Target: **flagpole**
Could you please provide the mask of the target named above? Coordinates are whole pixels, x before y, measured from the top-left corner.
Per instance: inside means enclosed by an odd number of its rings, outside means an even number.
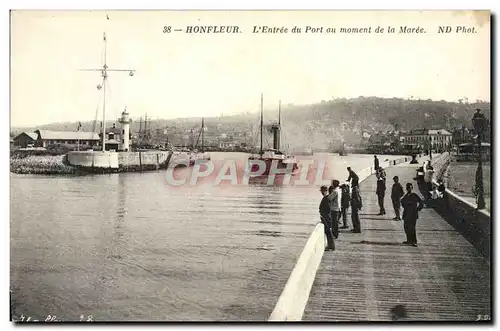
[[[107,147],[105,145],[106,141],[106,88],[108,77],[108,72],[112,71],[113,72],[129,72],[129,76],[133,76],[135,71],[134,69],[109,69],[107,65],[107,37],[105,32],[103,33],[104,49],[104,64],[102,68],[96,69],[80,69],[80,71],[94,71],[101,72],[102,78],[102,85],[97,86],[98,90],[103,89],[103,105],[102,124],[101,128],[102,136],[102,151],[105,152]],[[109,16],[107,14],[105,19],[110,20]]]
[[[106,135],[106,123],[105,125],[106,117],[106,93],[107,71],[107,66],[106,62],[107,52],[107,45],[106,34],[105,32],[103,37],[104,41],[104,64],[102,73],[103,77],[103,129],[102,134],[103,132],[102,141],[102,149],[104,153],[106,151],[105,147]]]

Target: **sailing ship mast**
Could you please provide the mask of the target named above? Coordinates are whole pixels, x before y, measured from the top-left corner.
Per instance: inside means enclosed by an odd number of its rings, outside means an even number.
[[[278,116],[279,114],[278,120],[278,124],[281,125],[281,100],[279,100],[279,106],[278,110],[279,112]]]
[[[139,143],[138,145],[142,145],[142,116],[140,117],[139,128],[139,133],[138,137]]]
[[[201,135],[201,152],[204,152],[204,118],[202,118],[202,122]]]
[[[279,100],[278,115],[278,125],[277,142],[277,150],[280,150],[281,138],[281,100]]]
[[[80,69],[80,71],[86,71],[101,72],[102,79],[102,83],[96,87],[99,90],[103,89],[103,109],[102,142],[102,149],[104,153],[105,151],[106,129],[106,86],[108,78],[108,72],[129,72],[129,76],[133,76],[136,70],[130,69],[109,69],[107,65],[107,37],[105,32],[103,33],[104,51],[104,63],[102,68],[96,69]]]
[[[191,129],[192,134],[191,134],[193,137],[193,149],[196,149],[201,136],[201,152],[204,152],[204,127],[205,129],[204,120],[204,116],[202,119],[202,124],[201,129],[196,140],[196,144],[194,143],[194,139],[193,130]]]
[[[263,152],[263,93],[261,93],[261,113],[260,130],[260,153],[259,153],[262,158]]]

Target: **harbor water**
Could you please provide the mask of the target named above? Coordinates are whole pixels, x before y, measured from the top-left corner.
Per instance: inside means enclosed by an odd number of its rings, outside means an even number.
[[[244,186],[188,186],[175,189],[166,184],[165,171],[79,176],[39,176],[10,174],[10,235],[11,243],[10,282],[13,315],[42,320],[49,315],[64,321],[77,321],[90,315],[94,321],[267,321],[313,228],[318,221],[319,183],[303,187],[250,185]],[[320,154],[313,158],[328,158],[331,165],[324,179],[338,178],[342,183],[348,176],[346,167],[351,166],[356,171],[373,165],[373,155],[352,155],[344,156]],[[246,155],[231,153],[212,153],[212,159],[244,159]],[[398,156],[379,156],[379,160],[394,159]]]

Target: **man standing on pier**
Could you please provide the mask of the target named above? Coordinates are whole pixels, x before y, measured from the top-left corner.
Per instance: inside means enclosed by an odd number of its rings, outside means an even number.
[[[349,176],[347,180],[345,181],[350,182],[351,180],[351,187],[358,186],[359,188],[359,178],[357,174],[350,168],[352,167],[347,167],[348,173],[349,171]]]
[[[404,229],[408,240],[402,243],[411,245],[417,248],[416,226],[416,222],[418,218],[418,212],[424,207],[423,203],[421,199],[417,194],[413,192],[413,186],[411,183],[407,183],[406,186],[407,193],[401,200],[403,211]]]
[[[343,223],[342,229],[346,229],[348,228],[347,221],[347,210],[349,209],[350,201],[350,192],[349,185],[347,184],[343,184],[340,186],[341,190],[341,215]]]
[[[375,154],[374,156],[374,170],[377,171],[379,167],[379,160]]]
[[[381,167],[379,167],[376,172],[376,178],[379,179],[383,179],[385,183],[386,181],[386,174],[385,170]]]
[[[404,195],[404,191],[402,186],[399,182],[399,178],[398,176],[394,176],[393,178],[394,182],[393,187],[392,185],[391,198],[392,202],[395,213],[395,218],[392,219],[398,221],[402,220],[401,219],[400,214],[401,203],[401,199]]]
[[[320,204],[319,209],[321,221],[324,226],[324,230],[327,240],[328,245],[327,250],[335,250],[334,236],[333,235],[332,228],[331,209],[330,202],[328,198],[328,187],[324,185],[320,187],[320,191],[323,197]]]
[[[360,194],[359,187],[356,186],[352,188],[351,201],[351,218],[353,226],[352,232],[357,233],[361,233],[359,214],[360,209],[361,211],[362,205],[362,199]]]
[[[337,239],[339,234],[338,228],[340,217],[340,199],[341,193],[339,187],[340,182],[337,180],[332,180],[332,185],[328,188],[329,194],[328,198],[329,198],[331,210],[332,227],[334,238]]]
[[[376,215],[384,215],[386,214],[384,206],[384,201],[386,188],[385,179],[381,177],[380,176],[377,180],[377,184],[376,193],[378,197],[378,202],[380,210],[378,214]]]

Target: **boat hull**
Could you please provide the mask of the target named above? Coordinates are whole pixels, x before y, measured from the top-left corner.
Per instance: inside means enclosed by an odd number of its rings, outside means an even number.
[[[196,161],[202,160],[204,161],[208,161],[212,159],[208,153],[194,153],[196,154],[191,154],[189,157],[189,166],[191,167],[195,165]]]
[[[296,175],[299,171],[298,163],[295,160],[279,159],[253,158],[254,159],[249,159],[249,168],[252,173],[257,173],[260,169],[260,164],[259,166],[260,161],[264,161],[266,167],[264,171],[260,176],[269,176],[273,167],[273,162],[276,162],[275,170],[281,170],[290,169],[291,173],[284,172],[276,173],[276,176],[289,174],[292,175]],[[254,161],[259,161],[258,163]]]

